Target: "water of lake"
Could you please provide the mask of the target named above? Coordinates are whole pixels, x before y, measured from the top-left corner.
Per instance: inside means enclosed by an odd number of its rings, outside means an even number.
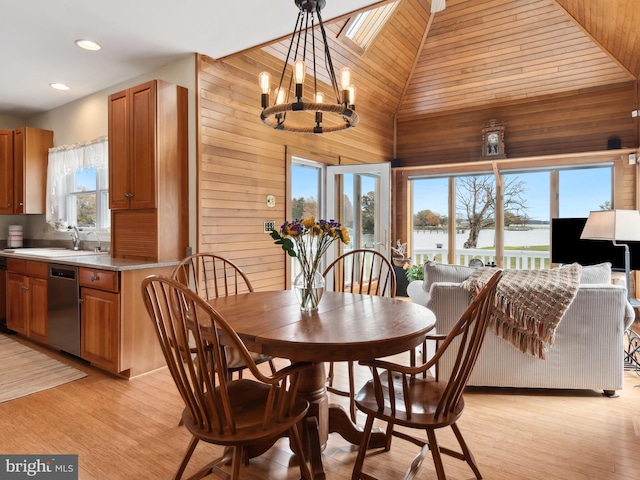
[[[528,230],[506,230],[504,233],[504,243],[506,247],[512,246],[525,247],[529,247],[543,245],[550,245],[550,229],[548,225],[542,226],[535,226]],[[416,250],[437,248],[437,244],[447,245],[448,234],[439,232],[432,232],[414,231],[413,240],[414,244],[413,248]],[[492,247],[495,245],[495,229],[485,229],[480,232],[477,248]],[[464,243],[468,238],[468,229],[463,233],[456,233],[456,248],[462,249]]]

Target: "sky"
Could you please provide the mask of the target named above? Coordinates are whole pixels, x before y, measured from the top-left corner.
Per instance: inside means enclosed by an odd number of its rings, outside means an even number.
[[[561,217],[587,217],[591,210],[600,210],[600,205],[612,198],[611,166],[565,170],[559,170],[559,201]],[[507,182],[514,178],[524,183],[523,197],[526,198],[528,217],[537,220],[549,220],[550,188],[550,173],[547,171],[512,174],[505,176]],[[422,180],[414,180],[414,213],[427,209],[440,214],[447,214],[448,202],[448,178],[434,178]],[[294,198],[310,197],[313,193],[308,184],[314,185],[318,178],[312,176],[313,169],[297,168],[294,173],[294,182],[292,182],[292,194]]]
[[[76,187],[84,187],[88,190],[96,190],[96,172],[95,168],[81,170],[76,173]]]
[[[559,170],[559,201],[561,217],[587,217],[591,210],[600,210],[600,206],[607,200],[611,201],[611,167],[601,167],[596,168],[565,170]],[[527,211],[529,218],[537,220],[549,220],[550,200],[550,172],[532,172],[506,175],[505,182],[513,180],[523,182],[524,191],[522,196],[526,199]],[[448,188],[448,178],[438,178],[414,181],[414,213],[424,209],[430,209],[436,213],[447,214]]]

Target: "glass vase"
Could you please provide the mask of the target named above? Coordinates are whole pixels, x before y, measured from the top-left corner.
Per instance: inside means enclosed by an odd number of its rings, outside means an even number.
[[[321,298],[324,292],[325,282],[323,276],[315,270],[310,272],[302,272],[295,277],[293,284],[293,288],[295,292],[302,311],[312,311],[317,309]]]

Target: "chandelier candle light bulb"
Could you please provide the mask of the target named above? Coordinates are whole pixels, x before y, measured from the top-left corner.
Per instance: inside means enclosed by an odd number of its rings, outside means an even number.
[[[259,76],[259,80],[261,88],[262,94],[261,100],[262,108],[266,108],[269,104],[270,82],[270,74],[267,72],[262,72]]]

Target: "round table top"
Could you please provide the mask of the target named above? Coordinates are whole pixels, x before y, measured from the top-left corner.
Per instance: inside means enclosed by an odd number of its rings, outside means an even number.
[[[421,343],[424,337],[435,325],[435,314],[426,308],[408,301],[392,298],[336,292],[325,292],[320,302],[318,311],[302,313],[293,290],[279,291],[254,292],[212,299],[208,302],[225,318],[251,351],[293,360],[318,362],[358,360],[376,358],[408,351]]]

